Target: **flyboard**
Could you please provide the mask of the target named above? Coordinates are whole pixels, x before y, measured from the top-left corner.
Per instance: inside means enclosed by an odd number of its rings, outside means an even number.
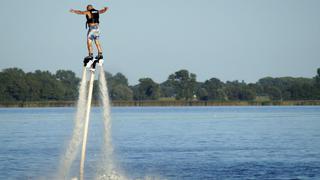
[[[81,154],[80,167],[80,174],[79,176],[80,180],[84,180],[84,166],[86,155],[86,147],[87,143],[88,131],[90,116],[91,105],[92,99],[93,85],[95,76],[96,66],[97,64],[100,68],[100,73],[104,73],[103,68],[104,59],[93,59],[86,63],[84,63],[83,70],[83,78],[86,74],[87,70],[89,70],[90,74],[89,86],[87,100],[85,116],[84,129],[83,134],[83,138]]]

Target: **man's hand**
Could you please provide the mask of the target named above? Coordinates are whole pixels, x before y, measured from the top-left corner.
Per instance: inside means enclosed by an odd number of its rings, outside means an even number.
[[[105,13],[108,9],[108,7],[104,7],[103,9],[99,10],[99,14]]]

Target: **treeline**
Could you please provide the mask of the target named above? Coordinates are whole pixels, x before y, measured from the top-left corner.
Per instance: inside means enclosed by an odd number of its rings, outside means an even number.
[[[262,101],[275,100],[279,101],[284,100],[320,100],[320,67],[314,78],[304,78],[282,77],[278,78],[266,77],[259,80],[255,83],[246,83],[243,81],[231,81],[223,82],[217,78],[211,78],[203,82],[198,82],[196,78],[196,74],[191,73],[187,70],[180,70],[170,75],[167,80],[159,84],[150,78],[140,78],[138,85],[130,86],[126,77],[120,73],[113,75],[107,72],[106,73],[110,96],[112,100],[124,100],[128,101],[135,100],[139,101],[144,100],[187,100],[216,101]],[[74,72],[67,70],[59,70],[54,74],[48,71],[25,72],[17,68],[9,68],[0,72],[0,102],[51,101],[49,100],[62,101],[76,100],[78,95],[78,86],[80,79],[76,76]],[[98,91],[96,87],[94,93],[94,98],[97,98]]]

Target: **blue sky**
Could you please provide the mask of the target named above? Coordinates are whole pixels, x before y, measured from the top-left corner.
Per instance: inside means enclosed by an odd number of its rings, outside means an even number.
[[[187,69],[191,72],[196,73],[198,81],[203,81],[212,77],[216,77],[224,81],[229,80],[244,80],[248,82],[254,82],[265,76],[278,76],[312,77],[316,74],[316,70],[320,65],[320,0],[199,0],[195,1],[181,0],[140,0],[78,1],[74,0],[66,1],[38,0],[3,0],[1,12],[2,22],[0,31],[2,35],[0,69],[11,67],[19,67],[26,71],[32,71],[39,69],[54,72],[59,69],[70,69],[80,75],[83,57],[87,55],[86,40],[85,17],[68,13],[69,9],[84,9],[87,4],[94,4],[98,9],[107,6],[111,9],[101,17],[102,42],[106,61],[105,69],[112,73],[121,72],[128,77],[130,84],[134,84],[142,77],[150,77],[159,82],[166,80],[169,74],[181,69]]]

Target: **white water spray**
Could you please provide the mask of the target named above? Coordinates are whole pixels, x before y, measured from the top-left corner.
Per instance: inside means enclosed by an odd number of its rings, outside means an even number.
[[[81,82],[80,83],[79,93],[77,105],[77,109],[74,121],[74,127],[72,135],[72,137],[70,140],[64,155],[61,157],[58,175],[58,179],[67,179],[69,174],[70,170],[72,164],[75,159],[79,149],[79,146],[82,141],[83,128],[84,122],[85,112],[87,93],[87,88],[86,71],[85,66],[83,69]]]
[[[101,102],[103,109],[103,115],[104,133],[103,150],[102,148],[103,156],[103,169],[101,169],[105,172],[110,173],[114,167],[113,166],[113,150],[111,132],[111,123],[110,106],[110,102],[109,97],[107,84],[105,76],[105,73],[102,66],[100,67],[99,86],[100,102]]]
[[[80,168],[80,180],[84,180],[84,167],[86,156],[86,149],[88,133],[89,124],[91,107],[92,94],[93,90],[94,76],[95,75],[94,71],[91,71],[90,76],[89,86],[88,93],[88,97],[86,107],[85,120],[84,124],[83,137],[82,147],[81,151]]]
[[[84,166],[86,154],[86,148],[88,129],[91,105],[92,92],[93,88],[94,75],[94,71],[91,71],[89,84],[89,88],[87,83],[86,74],[86,68],[83,69],[81,84],[80,82],[79,97],[77,105],[77,110],[75,118],[75,123],[73,132],[72,137],[69,143],[65,153],[61,160],[57,179],[70,179],[70,171],[72,164],[76,158],[79,151],[81,142],[82,142],[81,156],[80,163],[80,170],[79,179],[82,180],[84,179]],[[120,174],[118,170],[115,169],[115,164],[113,156],[113,150],[111,132],[111,122],[110,107],[110,103],[107,84],[103,67],[101,62],[99,65],[100,72],[99,75],[99,92],[100,102],[102,106],[103,110],[103,137],[102,156],[101,161],[98,165],[96,179],[103,180],[123,180],[128,179],[124,175]],[[76,176],[72,179],[78,179]]]
[[[100,180],[122,180],[127,179],[123,174],[122,176],[116,168],[115,170],[116,167],[113,154],[112,135],[111,128],[112,122],[111,124],[110,102],[108,91],[107,81],[103,67],[104,66],[100,66],[99,79],[99,90],[100,104],[102,105],[103,111],[103,123],[104,127],[103,131],[104,137],[103,135],[102,158],[100,164],[99,162],[99,167],[97,171],[97,174],[95,179]]]

